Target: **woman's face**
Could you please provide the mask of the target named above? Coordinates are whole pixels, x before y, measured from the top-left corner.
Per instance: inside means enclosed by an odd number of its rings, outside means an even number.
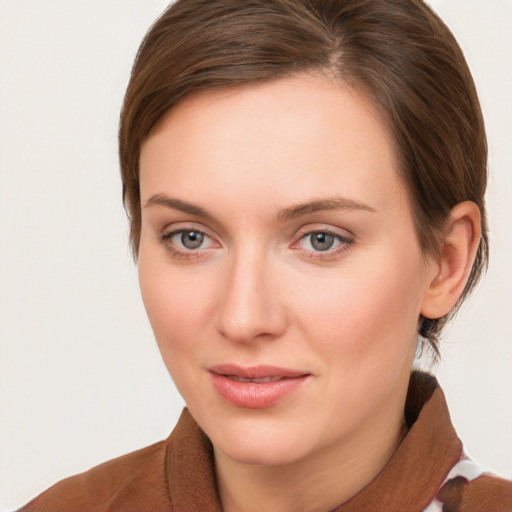
[[[306,75],[261,85],[198,94],[183,101],[163,118],[143,145],[141,159],[142,227],[139,260],[140,282],[145,306],[166,366],[195,419],[211,439],[218,453],[242,463],[281,464],[304,460],[326,450],[346,449],[352,443],[377,438],[371,434],[399,427],[417,336],[417,323],[433,271],[420,252],[405,191],[397,173],[397,163],[386,124],[368,99],[347,86],[321,77]]]

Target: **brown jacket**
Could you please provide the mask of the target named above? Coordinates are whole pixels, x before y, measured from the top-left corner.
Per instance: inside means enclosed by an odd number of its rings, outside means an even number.
[[[406,418],[411,428],[389,463],[364,489],[332,512],[419,512],[424,510],[450,512],[512,512],[512,482],[488,475],[483,475],[473,479],[449,473],[463,457],[462,445],[451,424],[444,396],[435,379],[429,375],[417,372],[412,375],[406,406]],[[102,464],[84,473],[61,481],[22,508],[19,512],[139,512],[221,512],[216,486],[211,444],[185,408],[175,429],[167,440]]]

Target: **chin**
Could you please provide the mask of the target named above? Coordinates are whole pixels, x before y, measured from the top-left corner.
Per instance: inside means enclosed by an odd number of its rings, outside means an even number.
[[[291,430],[289,426],[280,425],[275,422],[249,421],[235,422],[228,424],[220,422],[209,432],[206,428],[205,431],[214,445],[214,449],[230,459],[240,464],[274,466],[291,464],[304,456],[304,437]]]
[[[234,446],[233,444],[226,446],[225,450],[223,446],[213,446],[216,452],[222,452],[224,456],[239,464],[263,466],[280,466],[292,464],[301,458],[301,454],[297,451],[296,447],[282,446],[282,443],[275,442],[270,445],[261,442],[250,446]],[[276,446],[280,444],[279,448]]]

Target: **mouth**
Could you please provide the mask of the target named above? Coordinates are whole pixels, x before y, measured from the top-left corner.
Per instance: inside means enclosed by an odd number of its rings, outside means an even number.
[[[279,402],[297,391],[308,381],[311,374],[298,370],[264,365],[249,367],[242,367],[230,364],[215,366],[208,368],[213,380],[213,385],[220,397],[233,406],[252,409],[260,409],[274,406]]]
[[[246,382],[259,383],[276,382],[283,379],[284,377],[275,376],[271,376],[262,378],[254,378],[252,379],[243,377],[236,375],[222,375],[225,377],[238,382]]]

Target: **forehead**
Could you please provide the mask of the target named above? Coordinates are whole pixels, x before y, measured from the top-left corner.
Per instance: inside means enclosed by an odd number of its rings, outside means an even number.
[[[362,202],[380,204],[385,194],[388,201],[402,192],[396,169],[397,163],[393,142],[385,119],[365,95],[343,83],[322,76],[304,75],[268,83],[200,93],[185,99],[163,117],[142,146],[140,165],[142,200],[152,194],[166,192],[165,187],[188,197],[209,200],[213,192],[216,197],[243,204],[252,197],[264,197],[276,206],[308,200],[311,196],[348,195]]]

